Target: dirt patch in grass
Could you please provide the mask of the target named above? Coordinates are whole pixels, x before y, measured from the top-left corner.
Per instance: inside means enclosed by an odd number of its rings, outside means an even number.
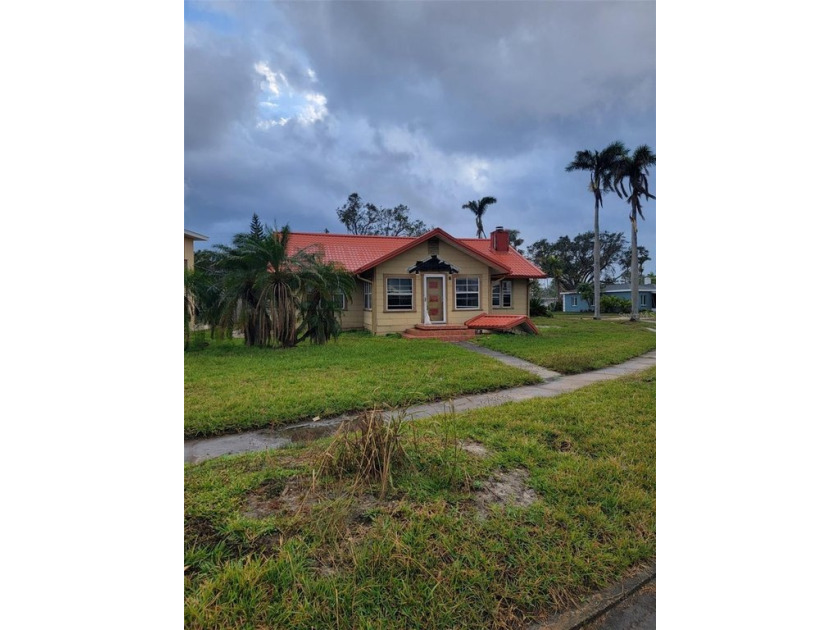
[[[381,500],[367,493],[355,496],[349,495],[343,490],[330,491],[313,485],[311,477],[305,476],[298,476],[285,479],[274,479],[265,482],[246,496],[242,515],[250,518],[261,519],[280,514],[290,515],[309,511],[313,506],[338,499],[352,499],[352,505],[348,513],[348,521],[353,522],[366,523],[371,521],[371,514],[377,511],[396,512],[401,505],[400,501],[395,499]]]
[[[219,542],[220,538],[216,529],[212,522],[209,518],[201,516],[185,518],[184,530],[186,546],[211,546]]]
[[[488,449],[480,443],[466,440],[468,441],[460,441],[459,444],[460,448],[464,451],[482,458],[486,458],[489,454]]]
[[[530,475],[526,469],[515,469],[506,472],[496,473],[491,480],[483,484],[481,490],[475,492],[472,498],[480,513],[486,516],[489,512],[490,506],[494,504],[516,507],[527,507],[533,504],[539,497],[535,491],[525,484]]]
[[[300,477],[293,477],[286,479],[274,479],[266,481],[246,497],[245,504],[242,514],[249,518],[262,519],[280,513],[297,513],[306,503],[313,504],[316,500],[312,488],[311,480]]]

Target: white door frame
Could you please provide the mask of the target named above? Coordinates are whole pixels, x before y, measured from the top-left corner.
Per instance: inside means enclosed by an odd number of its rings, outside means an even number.
[[[446,274],[423,274],[423,323],[425,324],[442,325],[447,323],[447,291]],[[443,309],[443,317],[442,321],[436,322],[432,322],[428,317],[428,310],[427,297],[428,291],[427,280],[430,278],[440,278],[442,281],[441,290],[443,301],[442,307]]]

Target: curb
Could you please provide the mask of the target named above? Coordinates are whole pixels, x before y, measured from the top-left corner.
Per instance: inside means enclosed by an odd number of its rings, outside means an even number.
[[[656,577],[656,567],[655,563],[651,566],[644,566],[638,574],[590,597],[585,605],[575,610],[556,615],[537,625],[530,626],[528,630],[579,630],[593,621],[633,594]]]

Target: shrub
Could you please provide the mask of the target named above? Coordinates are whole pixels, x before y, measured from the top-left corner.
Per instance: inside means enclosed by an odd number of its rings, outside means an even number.
[[[601,313],[631,313],[631,301],[629,300],[613,296],[606,295],[601,297]]]
[[[543,304],[540,299],[531,297],[530,302],[530,316],[543,316],[550,317],[551,313],[548,307]]]

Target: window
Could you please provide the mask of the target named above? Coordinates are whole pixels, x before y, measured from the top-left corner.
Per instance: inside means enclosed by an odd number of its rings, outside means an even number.
[[[493,285],[492,292],[492,306],[495,308],[508,308],[512,306],[512,281],[502,281]]]
[[[363,282],[363,306],[365,310],[371,310],[372,298],[372,283],[368,282]]]
[[[647,306],[648,301],[647,298],[648,297],[647,294],[641,294],[640,299],[641,306]]]
[[[342,311],[346,310],[346,302],[345,295],[341,292],[334,294],[334,300],[340,307]]]
[[[571,301],[571,305],[574,306],[578,306],[578,299],[576,296],[572,296]]]
[[[479,309],[479,277],[468,277],[466,278],[455,278],[455,309]]]
[[[413,282],[412,278],[386,278],[387,310],[413,310]]]

